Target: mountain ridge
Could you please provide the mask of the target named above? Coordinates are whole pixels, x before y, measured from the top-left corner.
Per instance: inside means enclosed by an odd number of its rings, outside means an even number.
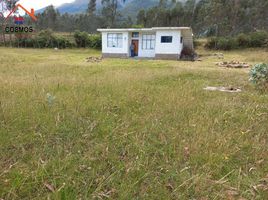
[[[159,1],[160,0],[124,0],[126,1],[120,0],[119,3],[119,10],[126,16],[135,16],[141,8],[142,9],[147,9],[158,5]],[[65,3],[55,8],[61,13],[65,13],[74,14],[86,12],[88,6],[89,0],[76,0],[73,2],[69,3]],[[97,0],[97,10],[100,10],[102,5],[101,4],[101,0]],[[38,9],[37,13],[41,13],[47,8],[44,8],[39,10]],[[181,2],[185,2],[187,0],[178,0]]]

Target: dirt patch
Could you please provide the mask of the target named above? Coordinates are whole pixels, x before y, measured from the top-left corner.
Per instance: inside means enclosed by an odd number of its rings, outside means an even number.
[[[219,91],[223,92],[236,93],[241,92],[243,91],[239,88],[233,87],[207,87],[205,88],[204,89],[204,90],[211,91]]]
[[[232,68],[248,68],[251,66],[247,63],[236,61],[231,61],[229,62],[223,62],[217,63],[215,64],[221,67]]]
[[[100,57],[88,57],[87,59],[86,57],[86,62],[94,63],[98,63],[102,61],[102,58]]]

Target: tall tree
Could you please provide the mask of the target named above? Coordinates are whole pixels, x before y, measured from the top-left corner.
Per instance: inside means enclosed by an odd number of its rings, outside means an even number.
[[[88,12],[90,15],[94,15],[96,11],[96,0],[90,0],[88,6]]]
[[[159,7],[163,8],[167,8],[168,4],[168,0],[159,0]]]
[[[146,27],[147,23],[146,11],[143,9],[139,11],[137,17],[137,24],[139,25],[143,25],[141,26]]]
[[[116,18],[118,14],[117,12],[118,10],[118,1],[116,0],[102,0],[102,4],[103,8],[102,11],[102,15],[106,18],[108,23],[107,25],[113,27],[114,27]]]
[[[120,0],[102,0],[102,6],[103,6],[102,10],[102,14],[103,16],[106,20],[108,24],[107,25],[111,27],[114,27],[116,24],[116,20],[120,15],[118,11],[119,2]],[[126,2],[126,0],[122,0],[120,1],[124,3]]]
[[[59,23],[59,22],[58,18],[60,17],[60,13],[51,5],[52,6],[48,6],[43,13],[39,14],[38,17],[37,25],[45,29],[49,28],[53,30],[57,30]]]

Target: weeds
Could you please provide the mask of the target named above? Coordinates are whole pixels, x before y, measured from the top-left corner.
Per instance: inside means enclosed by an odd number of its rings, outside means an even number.
[[[89,63],[84,61],[87,56],[99,56],[99,52],[88,50],[63,50],[55,52],[54,50],[0,49],[0,104],[0,198],[7,199],[219,199],[267,199],[267,186],[266,182],[268,161],[267,140],[268,120],[268,95],[258,93],[248,81],[248,69],[223,69],[215,66],[216,58],[209,58],[201,62],[191,62],[105,59],[100,63]],[[225,52],[225,59],[235,59],[252,64],[268,61],[267,53],[260,50]],[[208,85],[215,86],[234,86],[244,88],[242,93],[229,94],[218,92],[207,92],[202,89]]]

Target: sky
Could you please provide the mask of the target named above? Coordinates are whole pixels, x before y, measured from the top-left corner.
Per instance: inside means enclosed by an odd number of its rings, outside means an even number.
[[[26,8],[27,9],[35,8],[33,9],[37,10],[40,9],[52,4],[52,5],[57,6],[61,5],[61,4],[73,2],[75,0],[21,0],[18,2]]]

